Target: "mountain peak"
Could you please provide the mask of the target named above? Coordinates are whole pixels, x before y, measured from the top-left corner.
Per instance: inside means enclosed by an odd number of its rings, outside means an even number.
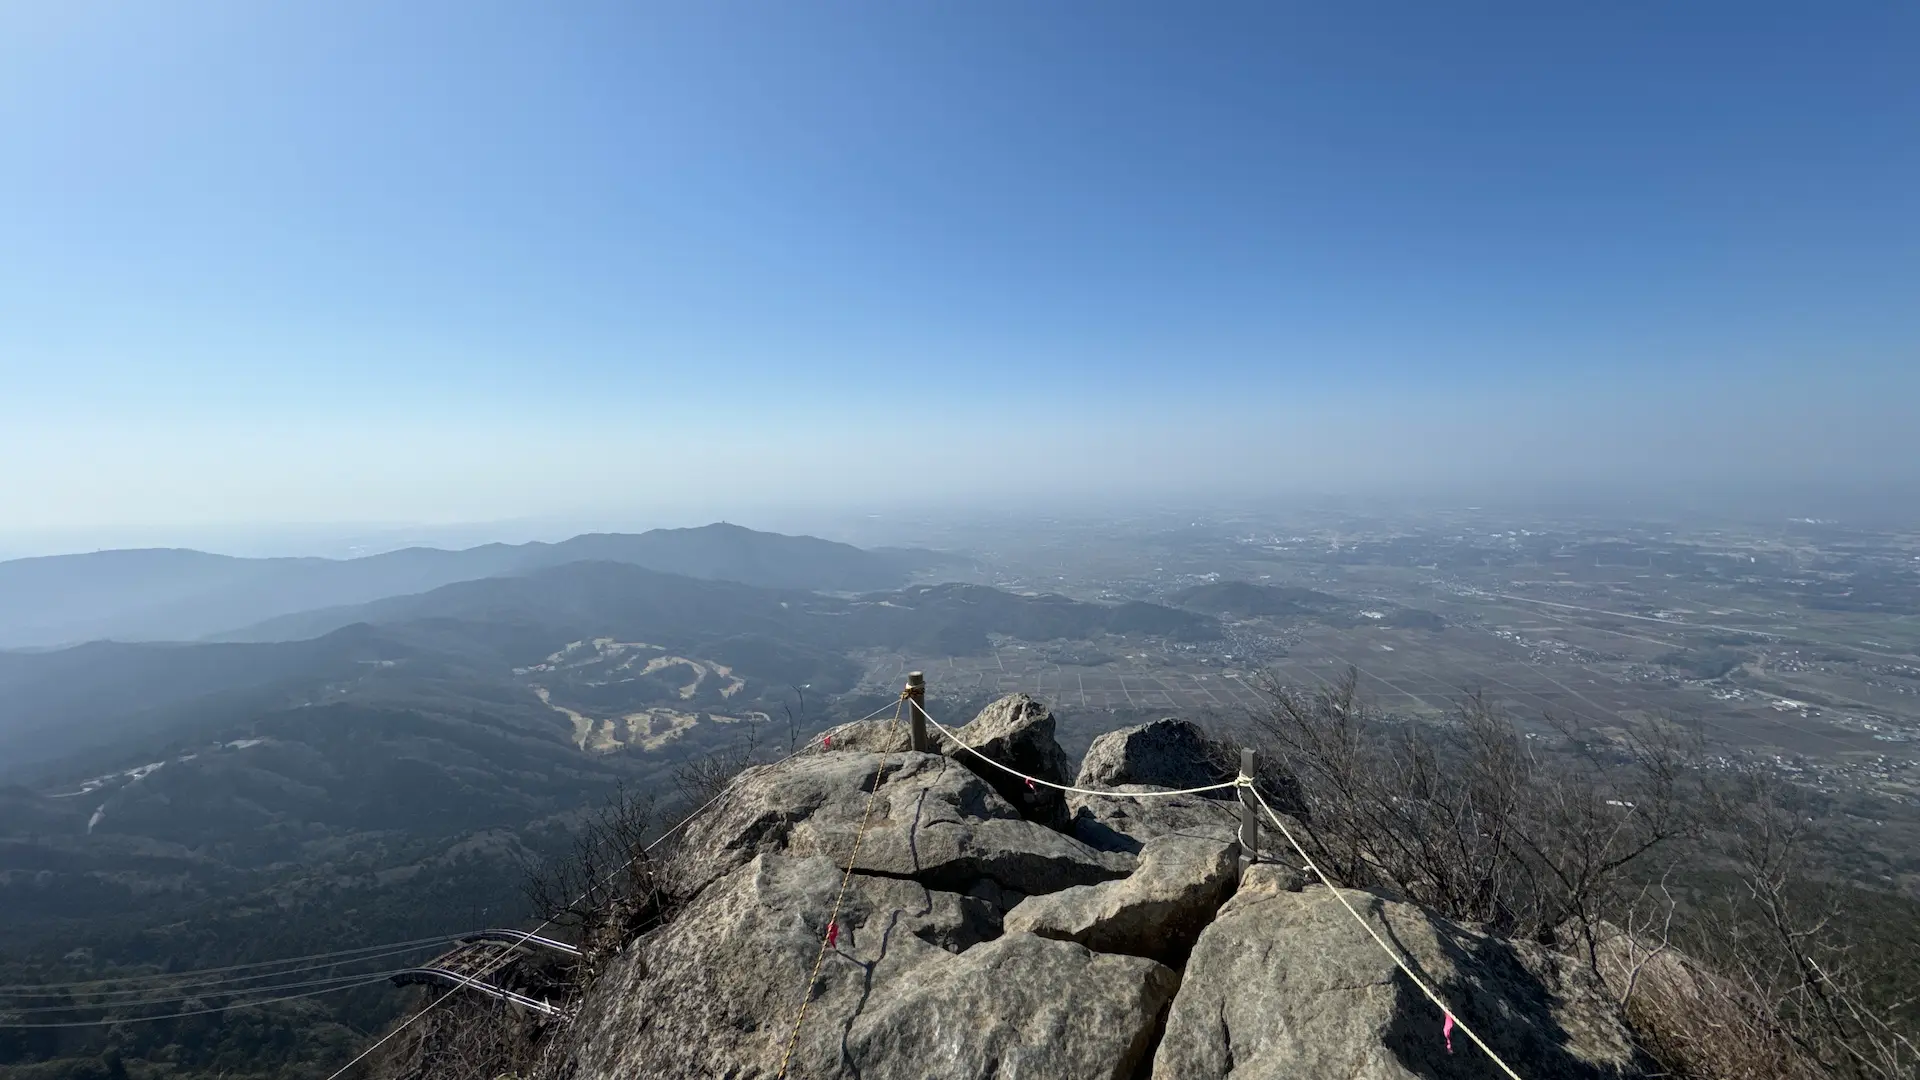
[[[900,552],[874,552],[818,538],[761,532],[727,522],[691,528],[653,530],[643,533],[587,533],[557,543],[491,544],[455,551],[418,547],[347,560],[307,558],[239,558],[181,549],[124,550],[0,562],[0,648],[59,645],[98,638],[125,640],[192,640],[218,635],[296,613],[426,592],[451,583],[528,572],[572,561],[623,562],[662,572],[776,588],[846,592],[896,588],[926,562]]]
[[[1242,866],[1234,800],[1165,793],[1192,776],[1191,741],[1136,737],[1144,728],[1104,735],[1087,756],[1136,780],[1110,797],[1070,795],[1065,819],[1002,768],[1037,769],[1042,782],[1081,785],[1052,737],[1053,715],[1042,703],[1017,695],[990,706],[939,753],[912,753],[879,721],[837,728],[832,742],[775,765],[746,769],[689,825],[653,878],[676,909],[657,927],[627,941],[618,929],[595,936],[575,1022],[532,1036],[566,1076],[776,1075],[881,1080],[1023,1076],[1220,1080],[1246,1072],[1277,1076],[1352,1075],[1384,1080],[1459,1073],[1439,1013],[1405,987],[1395,965],[1323,884],[1312,882],[1286,857]],[[1525,1076],[1644,1076],[1643,1063],[1612,1000],[1573,974],[1579,966],[1531,944],[1505,941],[1410,904],[1350,890],[1343,895],[1430,975],[1441,975],[1459,1016]]]

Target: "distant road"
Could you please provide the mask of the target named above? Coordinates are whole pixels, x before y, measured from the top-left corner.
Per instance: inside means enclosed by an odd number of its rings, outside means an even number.
[[[1711,629],[1734,633],[1765,637],[1779,637],[1778,633],[1747,628],[1714,624],[1699,624],[1541,600],[1517,595],[1492,593],[1494,597],[1562,609],[1642,621],[1686,629]],[[1914,655],[1877,650],[1842,642],[1835,646],[1878,657],[1908,661],[1917,659]],[[1785,629],[1796,630],[1800,628],[1790,626]]]
[[[1494,593],[1495,597],[1558,608],[1649,622],[1664,625],[1698,629],[1712,629],[1756,636],[1779,636],[1776,632],[1759,630],[1748,627],[1737,627],[1714,624],[1697,624],[1653,617],[1540,600],[1516,595]],[[1786,627],[1790,630],[1799,628]]]

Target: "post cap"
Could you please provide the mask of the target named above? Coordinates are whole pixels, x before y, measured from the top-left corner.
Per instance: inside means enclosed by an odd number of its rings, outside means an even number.
[[[918,671],[908,672],[906,682],[909,687],[919,686],[923,686],[925,681],[923,673]]]

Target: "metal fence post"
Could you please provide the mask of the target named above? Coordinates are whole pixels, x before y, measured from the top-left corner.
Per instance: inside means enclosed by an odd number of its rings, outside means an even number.
[[[1238,792],[1241,808],[1241,818],[1239,832],[1243,871],[1259,860],[1259,839],[1258,806],[1251,787],[1242,786]],[[1256,752],[1252,749],[1242,749],[1240,763],[1240,775],[1243,780],[1249,780],[1256,775]]]
[[[907,674],[904,694],[908,702],[907,709],[909,714],[911,749],[916,752],[927,752],[929,748],[924,712],[925,690],[925,680],[922,672],[914,671]]]

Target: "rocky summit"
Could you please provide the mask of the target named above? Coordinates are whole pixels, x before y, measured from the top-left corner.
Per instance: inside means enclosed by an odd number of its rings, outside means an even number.
[[[1430,1003],[1322,885],[1285,859],[1244,866],[1234,832],[1235,803],[1196,796],[1146,799],[1038,793],[950,740],[935,754],[908,751],[901,731],[877,724],[840,729],[824,744],[781,764],[747,769],[687,830],[664,874],[685,905],[670,921],[607,957],[555,1049],[561,1076],[577,1080],[644,1077],[845,1080],[1259,1080],[1495,1077],[1500,1070]],[[1492,936],[1383,895],[1351,890],[1343,895],[1523,1078],[1624,1078],[1647,1074],[1612,1003],[1570,958]],[[1216,776],[1209,763],[1227,759],[1188,726],[1150,725],[1101,738],[1077,773],[1053,739],[1053,718],[1043,704],[1018,694],[995,703],[958,735],[1003,763],[1046,779],[1108,779],[1122,792],[1164,791]]]

